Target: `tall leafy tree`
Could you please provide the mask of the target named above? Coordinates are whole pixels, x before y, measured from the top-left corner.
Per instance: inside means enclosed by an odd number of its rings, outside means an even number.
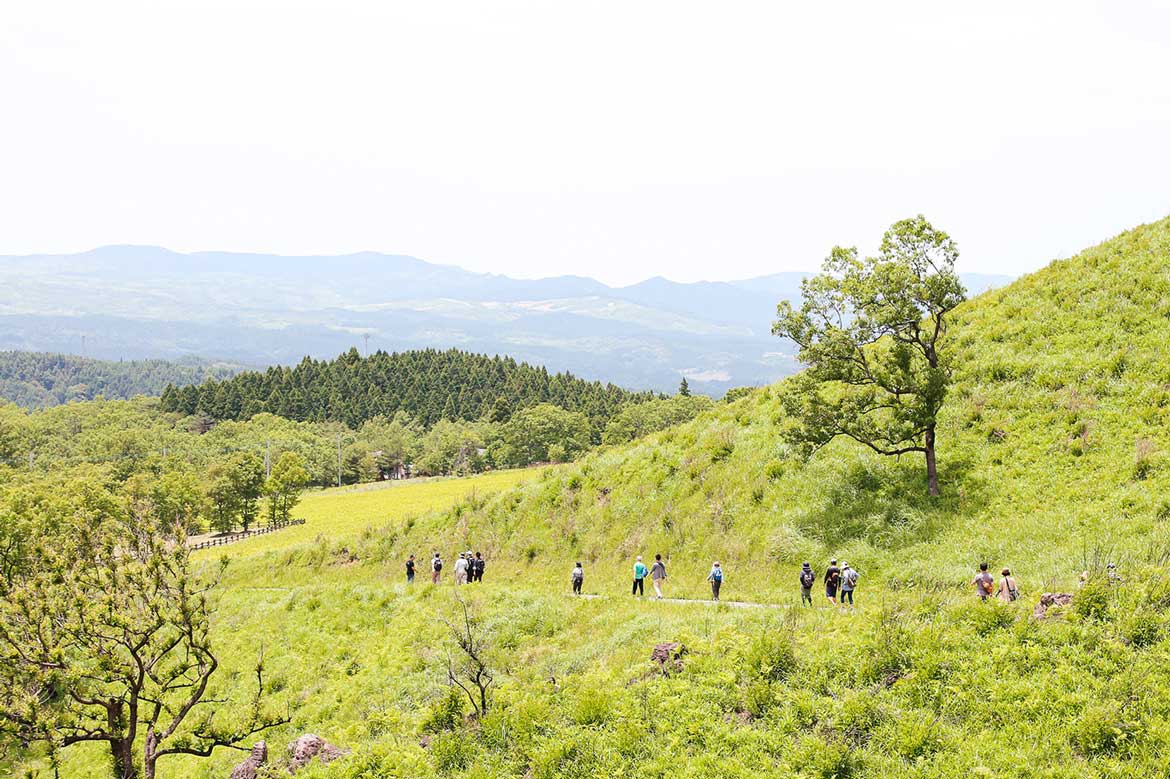
[[[788,434],[810,453],[838,436],[846,436],[883,455],[924,454],[928,494],[940,494],[936,457],[938,416],[951,378],[949,357],[944,350],[948,315],[966,296],[954,267],[959,252],[953,240],[920,216],[895,223],[884,235],[878,255],[861,259],[856,248],[835,247],[823,265],[823,272],[802,282],[802,301],[799,308],[781,301],[772,333],[795,341],[805,370],[794,379],[793,391],[786,394],[786,408],[797,424]]]
[[[285,452],[277,459],[265,484],[265,493],[268,498],[268,513],[270,522],[286,521],[290,518],[292,509],[297,505],[301,491],[309,482],[310,478],[303,459],[296,452]]]
[[[219,574],[203,577],[193,572],[182,530],[162,525],[147,500],[131,506],[85,490],[65,517],[56,511],[29,518],[37,527],[31,552],[0,586],[0,734],[26,743],[41,741],[57,748],[83,742],[101,743],[109,749],[112,779],[155,779],[161,758],[178,754],[209,756],[216,747],[235,745],[247,736],[288,720],[262,710],[263,664],[257,664],[257,689],[245,717],[212,717],[212,710],[223,708],[224,700],[210,700],[208,692],[219,663],[210,637],[211,599]]]

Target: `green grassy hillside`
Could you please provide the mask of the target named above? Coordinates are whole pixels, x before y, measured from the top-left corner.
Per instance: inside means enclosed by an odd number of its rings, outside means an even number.
[[[689,424],[540,473],[531,482],[494,496],[470,495],[448,511],[326,526],[313,540],[273,535],[282,548],[235,551],[217,623],[225,661],[219,694],[245,682],[263,642],[271,696],[291,707],[294,722],[268,736],[278,746],[309,730],[353,750],[346,760],[298,777],[759,777],[1084,777],[1170,774],[1170,579],[1170,492],[1170,220],[1144,226],[960,307],[948,345],[960,358],[940,431],[941,499],[926,499],[920,460],[879,458],[839,441],[802,463],[780,442],[782,384],[722,406]],[[433,550],[484,550],[490,559],[486,583],[462,589],[484,624],[498,681],[493,711],[472,721],[466,701],[448,707],[445,671],[455,587],[401,583],[401,559]],[[627,573],[633,554],[668,556],[671,595],[699,597],[713,557],[726,565],[725,599],[770,603],[768,609],[630,600]],[[863,574],[855,612],[799,608],[795,572],[805,558],[821,571],[830,554],[853,561]],[[1025,595],[1014,605],[977,604],[967,583],[982,559],[1014,570]],[[220,754],[209,761],[171,762],[171,777],[223,777],[238,755]],[[663,677],[648,660],[659,641],[682,641],[690,650],[679,671]],[[1041,622],[1028,617],[1042,590],[1076,591],[1072,606]],[[588,601],[566,595],[573,561],[586,562]],[[76,777],[98,764],[96,753],[79,750],[68,756]],[[1124,581],[1110,585],[1101,570],[1106,560],[1116,560]],[[1075,580],[1087,568],[1092,577],[1080,590]]]

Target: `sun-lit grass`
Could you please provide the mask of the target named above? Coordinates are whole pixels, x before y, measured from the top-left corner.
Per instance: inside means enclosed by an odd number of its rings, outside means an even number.
[[[781,386],[764,389],[675,429],[562,466],[483,478],[527,482],[491,496],[484,480],[453,481],[308,496],[301,510],[312,524],[234,546],[214,628],[224,664],[215,692],[241,704],[262,647],[269,695],[292,712],[293,723],[267,735],[275,755],[297,734],[311,730],[353,751],[345,761],[297,775],[314,779],[417,777],[572,779],[627,776],[855,778],[1028,777],[1058,779],[1170,775],[1170,462],[1170,225],[1170,219],[1130,233],[962,307],[951,341],[960,359],[939,435],[944,495],[927,499],[919,460],[879,458],[841,441],[801,463],[782,442]],[[495,709],[477,722],[443,717],[448,618],[455,608],[450,554],[467,547],[487,553],[487,582],[461,588],[485,623],[498,680]],[[631,558],[657,552],[669,557],[671,595],[706,597],[704,577],[713,557],[726,563],[725,597],[776,603],[780,608],[746,609],[632,600],[628,593]],[[855,612],[799,608],[795,574],[805,558],[821,571],[830,554],[853,561],[863,573]],[[1021,602],[978,604],[967,583],[982,559],[1013,568],[1024,592]],[[401,561],[412,552],[425,560],[433,548],[448,554],[445,585],[404,585]],[[208,761],[175,760],[166,775],[186,779],[223,777],[239,756],[225,752]],[[648,657],[660,641],[680,641],[690,649],[681,671],[662,677]],[[1042,622],[1029,617],[1041,590],[1075,591],[1073,605]],[[90,776],[102,759],[94,750],[74,749],[63,776]],[[586,563],[588,601],[567,594],[573,561]],[[1124,581],[1111,583],[1100,572],[1106,559],[1118,562]]]
[[[438,477],[397,482],[384,482],[306,492],[292,514],[297,518],[304,518],[307,523],[200,552],[206,555],[242,558],[298,545],[322,535],[333,541],[342,541],[356,537],[366,529],[400,521],[408,517],[449,508],[467,499],[483,497],[538,477],[541,468],[495,471],[468,477]]]

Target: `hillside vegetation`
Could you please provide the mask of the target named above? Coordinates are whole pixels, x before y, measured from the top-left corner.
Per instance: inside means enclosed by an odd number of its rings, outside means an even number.
[[[68,355],[31,352],[3,351],[0,355],[0,398],[25,408],[38,409],[76,401],[91,400],[100,397],[125,400],[138,395],[158,396],[169,386],[197,384],[209,379],[223,380],[242,370],[243,366],[228,363],[207,361],[190,358],[182,361],[148,360],[110,361]]]
[[[551,374],[545,369],[503,357],[491,357],[453,350],[440,351],[431,349],[390,354],[379,352],[364,358],[353,348],[333,361],[317,361],[307,358],[294,367],[272,367],[263,372],[246,372],[222,382],[210,381],[197,386],[167,389],[162,396],[164,409],[190,415],[200,413],[216,419],[243,420],[263,411],[300,421],[341,421],[355,428],[375,416],[391,417],[403,411],[428,429],[440,420],[507,419],[514,411],[544,402],[587,415],[599,431],[623,403],[650,400],[653,393],[632,393],[611,384],[584,381],[569,373]]]
[[[536,480],[495,496],[471,495],[445,511],[342,524],[316,523],[321,535],[252,554],[239,544],[218,612],[217,637],[225,662],[217,692],[227,696],[255,661],[257,637],[264,636],[272,695],[292,706],[293,722],[267,736],[273,745],[310,730],[353,750],[345,760],[304,773],[312,779],[400,776],[519,777],[709,776],[914,777],[1002,776],[1056,778],[1158,776],[1170,773],[1170,632],[1170,497],[1170,218],[1132,231],[955,309],[947,348],[957,354],[954,382],[938,426],[940,497],[925,496],[920,459],[881,458],[839,439],[804,462],[784,444],[783,383],[719,405],[686,424],[543,471]],[[400,582],[404,556],[470,548],[487,553],[487,582],[461,589],[486,637],[497,680],[490,711],[471,719],[471,701],[446,683],[453,588]],[[631,600],[628,588],[631,557],[659,553],[667,558],[671,596],[703,597],[709,563],[718,558],[727,570],[723,598],[768,604],[760,608]],[[855,612],[799,608],[795,573],[804,559],[821,572],[829,556],[847,559],[863,573]],[[977,603],[968,584],[980,560],[1012,568],[1024,594],[1016,604]],[[170,766],[176,777],[225,776],[236,757],[220,753],[209,761],[177,760]],[[1029,617],[1041,591],[1074,591],[1073,603],[1039,621]],[[648,661],[654,644],[684,643],[689,652],[667,674]],[[575,560],[585,562],[587,600],[568,597],[568,572]],[[101,763],[98,751],[75,749],[66,757],[77,776]],[[1105,562],[1117,562],[1120,582],[1105,577]]]

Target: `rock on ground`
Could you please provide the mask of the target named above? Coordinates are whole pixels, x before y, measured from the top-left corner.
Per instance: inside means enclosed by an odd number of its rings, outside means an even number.
[[[255,743],[248,758],[234,768],[229,779],[256,779],[258,774],[258,769],[266,763],[267,759],[267,749],[266,742],[262,740]]]
[[[1066,606],[1072,601],[1073,595],[1069,593],[1043,593],[1034,609],[1032,616],[1036,619],[1042,619],[1046,618],[1047,609],[1052,606]]]
[[[314,734],[306,734],[299,737],[292,746],[292,757],[289,767],[292,774],[304,767],[315,758],[322,763],[327,763],[344,755],[344,751]]]

